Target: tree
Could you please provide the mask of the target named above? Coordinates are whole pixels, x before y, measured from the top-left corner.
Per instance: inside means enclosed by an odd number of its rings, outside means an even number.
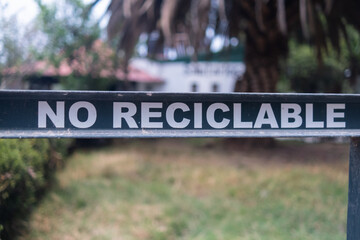
[[[101,77],[104,71],[112,71],[116,63],[115,55],[107,45],[99,40],[101,31],[98,22],[94,20],[90,17],[91,9],[88,5],[84,4],[82,0],[62,0],[58,1],[52,5],[44,5],[41,0],[35,0],[39,7],[40,11],[37,20],[40,32],[40,37],[43,41],[42,47],[38,50],[36,54],[39,58],[46,59],[59,68],[63,64],[72,69],[72,75],[61,79],[62,86],[67,89],[80,90],[108,90],[114,83],[114,78],[111,78],[111,73],[109,73],[107,78]]]
[[[322,59],[322,66],[318,67],[317,64],[313,49],[310,46],[302,44],[297,44],[293,41],[291,41],[289,49],[289,55],[286,67],[286,77],[290,83],[291,87],[291,90],[298,92],[307,93],[340,93],[346,90],[349,81],[345,81],[344,70],[349,66],[347,61],[344,59],[339,60],[339,56],[330,49],[329,50],[329,54]]]
[[[27,31],[26,27],[19,25],[15,14],[12,15],[6,14],[8,10],[7,5],[0,3],[0,88],[5,88],[13,84],[17,85],[18,77],[9,78],[4,71],[14,67],[18,66],[24,62],[28,56],[28,42],[25,36],[26,36]]]
[[[346,25],[352,25],[358,32],[360,28],[360,19],[358,15],[360,8],[360,1],[351,0],[223,0],[112,0],[108,10],[111,14],[107,28],[109,39],[119,36],[118,50],[124,52],[125,64],[130,59],[139,36],[143,33],[159,32],[158,42],[162,46],[173,46],[175,33],[182,33],[187,35],[196,53],[205,43],[207,29],[211,28],[218,34],[239,38],[241,34],[245,36],[245,59],[246,71],[242,79],[236,87],[235,91],[274,92],[280,73],[279,61],[288,54],[288,38],[293,35],[301,36],[306,42],[315,45],[317,52],[317,58],[321,65],[322,57],[330,42],[336,50],[340,49],[339,44],[341,37],[347,38]]]
[[[348,41],[347,47],[348,45],[347,51],[345,55],[346,59],[349,63],[349,67],[347,70],[350,80],[352,86],[355,86],[355,91],[360,94],[360,36],[356,30],[350,27],[348,32],[349,32],[347,41]]]
[[[46,5],[42,3],[42,0],[35,0],[40,10],[37,20],[37,25],[42,35],[40,37],[43,41],[42,47],[37,52],[38,58],[48,58],[56,64],[60,64],[60,61],[67,58],[71,60],[74,56],[75,51],[81,47],[85,47],[86,49],[90,49],[95,41],[100,37],[100,29],[98,23],[94,21],[90,18],[89,10],[88,6],[84,4],[82,0],[64,0],[58,1],[52,5]]]
[[[0,30],[1,28],[0,35],[0,69],[3,67],[12,67],[19,64],[23,61],[25,55],[22,43],[23,37],[19,29],[16,16],[14,15],[7,18],[4,13],[7,11],[7,6],[0,3]]]

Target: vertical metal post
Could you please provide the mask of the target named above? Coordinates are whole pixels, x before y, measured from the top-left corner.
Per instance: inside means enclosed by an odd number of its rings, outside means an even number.
[[[360,138],[358,137],[356,138],[351,138],[350,149],[349,175],[349,182],[348,203],[347,229],[347,240],[360,240]]]

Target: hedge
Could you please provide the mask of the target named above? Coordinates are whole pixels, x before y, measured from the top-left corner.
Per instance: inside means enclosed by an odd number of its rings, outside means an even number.
[[[0,139],[0,239],[10,238],[11,232],[16,231],[16,220],[24,218],[35,203],[38,198],[40,192],[44,190],[51,182],[52,174],[57,167],[61,164],[63,155],[66,153],[69,141],[59,140],[37,139]]]

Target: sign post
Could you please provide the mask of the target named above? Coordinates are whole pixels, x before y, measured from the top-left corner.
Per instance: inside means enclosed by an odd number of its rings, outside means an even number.
[[[347,240],[356,240],[360,239],[360,137],[351,138],[350,148],[349,177],[349,182],[348,203],[347,228]]]
[[[265,94],[253,93],[213,94],[175,93],[131,92],[88,92],[66,91],[0,91],[0,138],[122,138],[145,137],[299,137],[351,137],[349,173],[349,189],[347,235],[347,240],[360,240],[360,95],[326,94]]]

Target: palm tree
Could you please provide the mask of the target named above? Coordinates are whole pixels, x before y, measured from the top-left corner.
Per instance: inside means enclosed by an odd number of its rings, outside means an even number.
[[[108,8],[110,17],[107,28],[109,38],[119,37],[118,50],[123,54],[125,66],[131,57],[140,35],[146,33],[159,32],[157,42],[160,47],[174,47],[176,33],[186,34],[196,54],[198,50],[206,48],[206,30],[211,28],[218,34],[226,35],[228,38],[245,36],[245,58],[246,72],[236,86],[235,91],[274,92],[280,72],[279,63],[280,59],[286,55],[288,50],[287,46],[289,35],[302,36],[306,41],[315,45],[317,50],[317,58],[321,61],[323,53],[327,51],[329,41],[335,49],[339,50],[339,42],[341,37],[347,38],[346,27],[349,23],[358,31],[360,31],[360,18],[358,14],[360,10],[360,1],[354,0],[112,0]]]

